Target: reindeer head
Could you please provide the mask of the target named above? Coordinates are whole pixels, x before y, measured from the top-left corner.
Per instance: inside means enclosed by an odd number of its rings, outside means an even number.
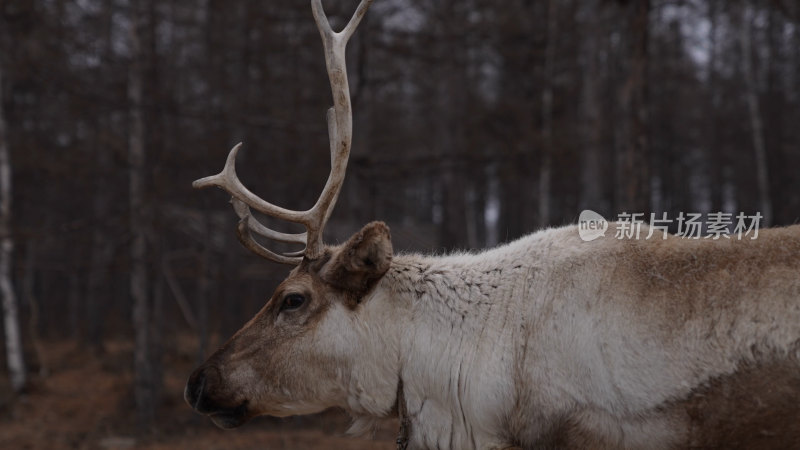
[[[241,184],[235,172],[235,159],[241,143],[231,150],[224,168],[219,174],[195,181],[194,187],[218,186],[231,194],[234,209],[241,220],[236,233],[245,246],[264,258],[297,266],[279,286],[261,311],[191,375],[185,389],[185,399],[196,411],[210,415],[216,424],[225,428],[234,427],[257,415],[284,416],[317,412],[332,406],[344,406],[347,399],[347,387],[353,374],[365,369],[358,351],[369,337],[362,326],[365,315],[377,314],[360,305],[389,268],[393,256],[388,226],[379,222],[370,223],[340,246],[326,247],[322,241],[322,231],[334,206],[343,182],[352,140],[352,113],[345,61],[345,45],[373,0],[362,0],[347,26],[339,33],[333,32],[318,0],[312,0],[312,11],[323,41],[327,66],[334,102],[327,116],[331,155],[331,173],[317,203],[308,211],[291,211],[272,204],[258,197]],[[267,228],[252,216],[250,208],[267,215],[305,225],[307,232],[299,234],[280,233]],[[299,252],[279,254],[265,248],[254,239],[253,233],[282,242],[306,244],[305,249]]]
[[[365,362],[361,350],[368,347],[373,338],[363,325],[373,313],[361,305],[388,269],[393,256],[388,227],[381,222],[372,222],[340,246],[326,248],[322,256],[315,260],[305,258],[278,287],[261,311],[190,376],[185,392],[186,401],[198,412],[208,414],[217,425],[226,428],[234,427],[257,415],[283,416],[314,413],[333,406],[345,406],[351,378],[375,362]]]

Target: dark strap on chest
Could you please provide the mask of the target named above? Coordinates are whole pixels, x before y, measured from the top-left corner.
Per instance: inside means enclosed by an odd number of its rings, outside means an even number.
[[[407,450],[409,442],[409,436],[411,432],[411,421],[408,415],[406,402],[405,402],[402,379],[400,379],[398,383],[397,396],[397,410],[400,421],[400,425],[399,434],[396,441],[397,446],[397,450]]]

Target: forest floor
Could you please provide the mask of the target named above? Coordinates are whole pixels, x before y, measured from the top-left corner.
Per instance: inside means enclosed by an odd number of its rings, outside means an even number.
[[[147,432],[136,431],[131,390],[132,372],[132,348],[129,342],[107,342],[103,357],[94,356],[74,342],[61,341],[42,344],[48,374],[34,378],[26,394],[11,397],[5,373],[0,377],[0,449],[124,449],[128,448],[177,449],[393,449],[397,426],[390,421],[380,427],[373,438],[355,438],[344,435],[350,420],[342,411],[330,411],[314,416],[282,419],[258,418],[235,430],[222,431],[205,418],[192,412],[182,399],[183,386],[195,363],[190,351],[174,352],[164,360],[164,385],[163,402],[157,413],[157,425]]]

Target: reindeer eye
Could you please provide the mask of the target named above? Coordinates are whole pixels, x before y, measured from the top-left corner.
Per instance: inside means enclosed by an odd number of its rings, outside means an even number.
[[[281,311],[288,310],[295,310],[299,308],[304,304],[306,299],[303,295],[299,294],[288,294],[284,299],[280,309]]]

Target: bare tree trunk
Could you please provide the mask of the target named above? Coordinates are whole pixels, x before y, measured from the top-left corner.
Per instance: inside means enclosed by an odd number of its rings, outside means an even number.
[[[601,177],[601,144],[602,134],[601,130],[599,97],[601,73],[598,54],[601,48],[600,41],[602,35],[598,31],[599,23],[585,23],[587,30],[582,51],[582,107],[581,112],[583,141],[583,158],[581,158],[581,184],[579,209],[593,209],[606,215],[608,209],[603,200]],[[585,14],[591,17],[596,17],[599,13],[596,1],[582,3],[582,7],[589,11]]]
[[[133,303],[132,317],[135,336],[134,351],[134,395],[139,424],[145,426],[152,422],[154,412],[152,355],[150,353],[150,313],[148,294],[147,260],[145,204],[145,133],[142,107],[143,95],[143,53],[141,41],[141,13],[138,2],[134,2],[131,35],[132,60],[129,69],[128,87],[129,111],[129,195],[131,243],[130,252],[131,261],[130,290]]]
[[[104,353],[103,336],[102,313],[107,307],[107,303],[102,298],[109,295],[109,272],[108,267],[114,256],[114,250],[106,222],[112,203],[112,192],[104,187],[111,184],[110,175],[113,166],[112,153],[105,130],[113,130],[115,116],[119,113],[114,113],[100,117],[95,142],[95,165],[93,205],[93,214],[98,225],[92,228],[92,240],[87,285],[86,302],[86,332],[83,338],[92,350],[99,354]],[[104,38],[102,43],[104,56],[108,61],[114,60],[114,52],[112,43],[113,27],[113,0],[106,0],[104,7],[103,30]]]
[[[557,34],[557,6],[555,0],[548,0],[547,5],[547,34],[545,46],[545,53],[542,101],[542,159],[540,168],[539,185],[538,227],[547,227],[551,221],[551,207],[550,203],[551,197],[552,171],[553,139],[552,133],[553,111],[553,67],[555,56],[555,41]]]
[[[762,117],[759,105],[757,87],[752,65],[752,30],[753,6],[751,1],[747,1],[742,12],[742,21],[740,42],[741,46],[741,69],[745,80],[746,98],[750,120],[756,169],[758,192],[758,197],[762,215],[761,226],[770,226],[772,219],[772,205],[769,193],[768,167]]]
[[[34,293],[34,287],[36,275],[36,255],[37,241],[31,238],[26,245],[25,260],[24,277],[22,281],[22,304],[27,306],[29,314],[27,320],[27,334],[24,328],[22,329],[23,340],[27,339],[32,348],[26,353],[30,355],[26,360],[35,362],[27,366],[32,370],[38,367],[38,376],[42,378],[46,377],[49,372],[49,366],[46,359],[38,330],[39,310],[38,300]]]
[[[623,123],[622,151],[619,159],[620,169],[617,173],[617,188],[615,206],[620,212],[624,210],[631,213],[643,213],[645,217],[649,217],[651,201],[649,140],[648,135],[648,106],[647,91],[649,56],[648,58],[650,0],[628,2],[629,28],[627,35],[629,54],[628,77],[622,89],[621,101],[624,116]]]
[[[465,226],[467,243],[467,247],[471,249],[478,248],[481,246],[478,235],[478,215],[476,211],[477,204],[476,195],[477,188],[473,187],[466,187],[464,206],[465,211]]]
[[[113,247],[102,226],[98,226],[92,233],[92,246],[87,284],[86,313],[86,320],[87,326],[85,335],[86,343],[96,352],[100,354],[104,352],[101,311],[105,308],[102,297],[108,294],[109,271],[108,267],[113,257]],[[108,210],[104,203],[110,199],[106,189],[99,187],[95,195],[95,203],[94,207],[95,217],[103,218],[102,213]],[[98,166],[103,170],[100,161],[106,158],[98,155]]]
[[[80,336],[79,316],[80,302],[81,298],[79,273],[75,271],[68,273],[69,285],[68,303],[69,329],[70,336],[77,340]]]
[[[437,50],[441,61],[449,62],[436,69],[438,98],[437,103],[441,117],[438,122],[437,136],[441,139],[439,145],[443,152],[444,168],[441,179],[442,199],[442,224],[439,244],[449,249],[464,248],[468,243],[467,229],[463,223],[467,215],[464,173],[464,166],[458,162],[464,157],[465,142],[464,137],[464,119],[466,99],[464,93],[467,88],[466,77],[466,50],[459,47],[459,52],[447,53],[447,46],[441,45]],[[438,6],[443,11],[451,11],[458,7],[458,2],[449,1]],[[442,23],[442,31],[446,34],[453,32],[453,23]]]
[[[0,293],[2,297],[7,363],[12,389],[16,392],[20,392],[26,385],[26,373],[23,355],[23,348],[21,339],[17,306],[17,301],[12,282],[12,260],[14,243],[11,234],[11,227],[12,175],[6,129],[5,115],[2,108],[3,102],[2,90],[3,68],[0,62]]]
[[[711,211],[724,211],[723,192],[725,183],[723,175],[727,166],[724,153],[720,149],[718,119],[721,102],[721,93],[717,65],[719,54],[717,37],[719,17],[719,0],[709,0],[709,9],[710,37],[709,41],[710,51],[708,66],[708,75],[710,95],[709,104],[709,110],[706,116],[709,122],[706,130],[708,147],[707,151],[708,157],[708,165],[710,174]]]
[[[785,120],[789,115],[786,107],[784,81],[788,66],[784,50],[785,30],[781,12],[774,8],[768,10],[768,21],[766,26],[768,57],[766,64],[767,84],[763,113],[765,145],[769,178],[769,186],[771,205],[771,224],[784,224],[794,222],[797,208],[792,208],[792,202],[785,193],[792,190],[790,181],[794,176],[797,167],[790,162],[793,151],[787,151],[789,146],[783,145],[786,140],[786,123],[792,123]]]
[[[156,271],[153,282],[153,296],[152,310],[150,319],[149,348],[149,353],[151,360],[151,379],[150,396],[153,402],[152,409],[154,414],[157,402],[162,395],[164,370],[163,360],[162,356],[164,352],[163,341],[164,343],[164,312],[163,307],[165,291],[165,281],[163,273]],[[162,259],[165,246],[162,239],[159,254],[154,255],[158,261]]]
[[[469,240],[470,248],[482,248],[486,247],[487,224],[486,219],[487,195],[487,172],[486,167],[480,166],[476,169],[472,169],[470,175],[470,187],[466,205],[468,212],[466,220],[470,224],[469,235]]]
[[[204,244],[203,249],[199,256],[199,277],[196,287],[195,301],[197,314],[197,328],[198,346],[197,361],[202,362],[207,356],[206,352],[209,346],[209,327],[208,320],[209,298],[209,290],[210,286],[209,279],[209,267],[212,257],[211,253],[210,238],[213,225],[213,221],[203,215],[203,238]]]

